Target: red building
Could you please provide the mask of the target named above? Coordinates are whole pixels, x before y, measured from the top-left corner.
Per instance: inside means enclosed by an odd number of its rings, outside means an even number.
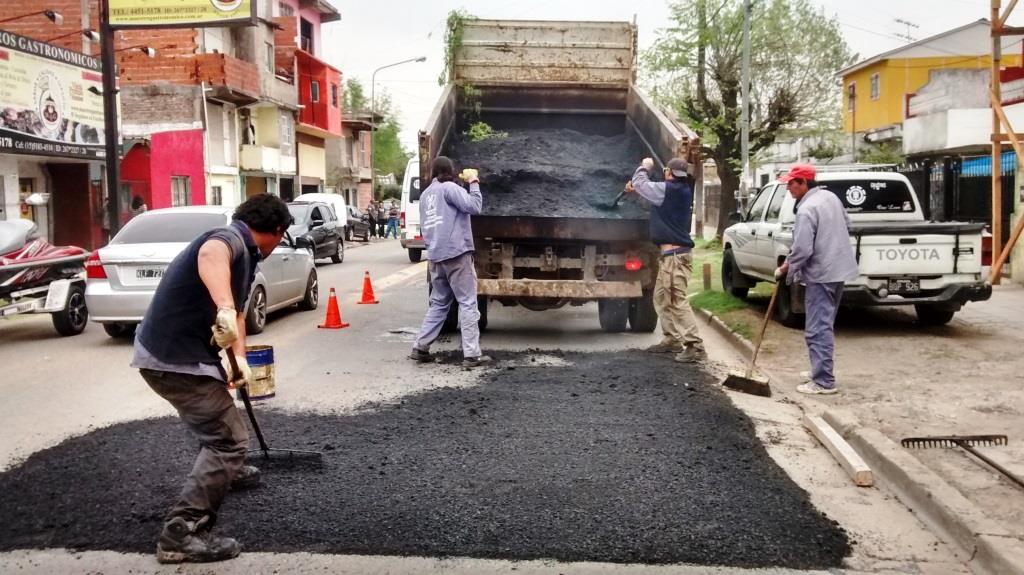
[[[131,198],[139,197],[151,208],[161,208],[188,205],[204,205],[206,201],[206,188],[203,151],[204,132],[200,129],[162,132],[152,134],[149,139],[135,144],[124,156],[121,166],[121,176],[122,188],[128,190],[127,196]]]

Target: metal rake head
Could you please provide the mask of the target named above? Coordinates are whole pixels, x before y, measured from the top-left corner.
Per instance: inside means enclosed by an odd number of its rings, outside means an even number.
[[[1002,446],[1007,445],[1008,440],[1006,435],[970,435],[966,436],[946,436],[916,437],[901,439],[902,446],[908,448],[952,448],[964,445],[975,446]]]

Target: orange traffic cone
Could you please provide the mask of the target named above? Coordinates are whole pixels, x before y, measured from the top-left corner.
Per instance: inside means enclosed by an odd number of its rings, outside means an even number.
[[[329,298],[325,323],[318,326],[319,328],[330,329],[336,329],[347,328],[350,324],[342,322],[341,316],[335,290],[332,286],[329,293]]]
[[[364,277],[362,296],[362,299],[357,304],[376,304],[380,303],[375,297],[369,273],[370,272],[366,271]]]

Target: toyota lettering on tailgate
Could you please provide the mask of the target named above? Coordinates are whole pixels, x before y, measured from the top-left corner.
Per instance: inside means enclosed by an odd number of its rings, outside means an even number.
[[[891,261],[903,260],[920,261],[937,261],[941,259],[938,250],[934,248],[880,248],[876,250],[879,259]]]

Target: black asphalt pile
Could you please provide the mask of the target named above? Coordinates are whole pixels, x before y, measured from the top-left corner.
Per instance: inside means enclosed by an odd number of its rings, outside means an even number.
[[[570,364],[555,367],[549,357],[503,354],[477,387],[437,389],[347,415],[294,415],[265,410],[262,423],[272,445],[325,450],[325,468],[318,472],[267,469],[261,487],[228,495],[219,525],[251,551],[340,553],[657,563],[677,563],[753,567],[829,568],[839,566],[851,547],[843,530],[812,507],[807,495],[766,455],[747,416],[736,410],[707,374],[664,358],[633,352],[589,354],[544,352]],[[190,467],[196,448],[175,418],[131,422],[98,430],[30,456],[23,464],[0,475],[0,550],[47,547],[152,553],[162,518]],[[450,369],[440,365],[423,365],[423,370]]]
[[[636,196],[625,198],[617,210],[601,210],[602,205],[607,206],[623,188],[643,158],[650,155],[636,136],[624,134],[610,137],[586,134],[567,129],[513,130],[504,137],[495,137],[475,143],[462,135],[448,151],[459,168],[473,167],[479,170],[484,198],[484,215],[507,216],[599,218],[645,219],[650,209]]]

